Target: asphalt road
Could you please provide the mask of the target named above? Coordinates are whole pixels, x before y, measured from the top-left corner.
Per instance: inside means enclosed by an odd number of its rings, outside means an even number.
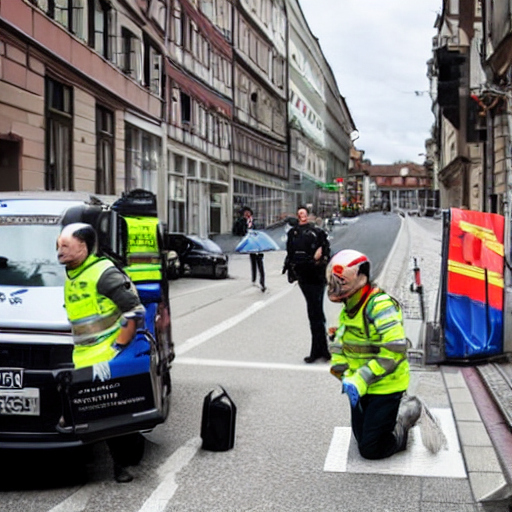
[[[400,479],[380,477],[364,488],[365,500],[361,502],[362,476],[348,473],[325,473],[323,469],[334,427],[349,425],[349,408],[346,399],[340,395],[338,382],[329,374],[327,363],[305,365],[302,358],[309,353],[310,337],[304,299],[297,285],[290,285],[281,273],[284,251],[265,254],[268,291],[264,293],[250,283],[250,268],[248,255],[230,254],[230,278],[222,280],[184,278],[170,283],[173,332],[177,355],[172,371],[173,389],[170,415],[167,422],[146,435],[146,454],[141,464],[133,469],[134,482],[122,485],[113,481],[111,463],[106,445],[101,443],[84,452],[3,454],[0,475],[0,511],[49,512],[110,512],[295,511],[399,511],[418,510],[410,507],[411,491],[416,504],[420,498],[416,484],[405,494]],[[401,222],[393,215],[369,214],[333,229],[331,243],[334,252],[344,247],[365,251],[374,263],[374,276],[383,264]],[[203,397],[220,385],[224,386],[237,406],[235,449],[225,452],[210,452],[201,449],[200,428]],[[329,323],[335,322],[336,310],[326,302]],[[285,229],[271,232],[281,245],[285,239]]]

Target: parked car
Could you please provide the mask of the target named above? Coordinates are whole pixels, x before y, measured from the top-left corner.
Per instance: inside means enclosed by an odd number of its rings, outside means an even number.
[[[177,253],[179,260],[179,264],[178,271],[180,276],[190,276],[220,278],[226,278],[228,275],[228,257],[216,243],[207,238],[202,238],[192,235],[188,236],[181,234],[167,233],[165,236],[165,245],[170,254],[173,251]],[[173,275],[175,272],[175,262],[171,259],[168,268],[168,275]]]
[[[114,259],[118,256],[120,216],[107,205],[97,200],[81,199],[79,193],[54,194],[47,192],[30,194],[0,193],[0,355],[0,448],[31,449],[75,447],[124,434],[150,430],[165,420],[168,413],[171,389],[169,352],[172,341],[169,322],[155,323],[157,311],[170,317],[166,279],[138,291],[146,308],[146,325],[133,342],[150,347],[146,354],[135,361],[125,357],[123,365],[115,358],[107,363],[112,371],[99,375],[93,366],[75,369],[72,358],[74,343],[64,305],[65,270],[56,258],[56,240],[64,224],[80,221],[94,225],[98,233],[100,249]],[[155,298],[158,287],[163,291]]]

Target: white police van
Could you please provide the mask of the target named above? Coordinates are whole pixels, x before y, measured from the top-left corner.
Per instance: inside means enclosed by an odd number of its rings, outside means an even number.
[[[101,251],[122,266],[122,217],[106,202],[78,193],[0,193],[0,448],[46,448],[75,447],[123,434],[148,430],[165,421],[168,413],[171,388],[170,363],[173,358],[167,280],[138,290],[146,309],[146,324],[132,343],[134,359],[113,366],[107,376],[96,373],[93,367],[75,369],[72,362],[73,340],[64,305],[65,269],[57,262],[56,241],[64,224],[80,221],[93,224],[98,233]]]

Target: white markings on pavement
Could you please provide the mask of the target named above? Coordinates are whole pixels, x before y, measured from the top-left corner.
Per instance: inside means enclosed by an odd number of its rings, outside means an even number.
[[[80,488],[66,499],[54,507],[47,512],[81,512],[85,510],[90,498],[95,492],[98,486],[97,484],[92,484]]]
[[[290,292],[294,286],[285,288],[268,299],[263,301],[258,301],[254,303],[245,310],[238,314],[210,328],[196,336],[190,338],[175,348],[175,352],[177,356],[181,355],[193,349],[212,338],[233,327],[244,320],[248,318],[264,307],[280,299]]]
[[[273,370],[308,371],[329,373],[329,367],[326,363],[312,364],[293,364],[279,363],[257,362],[252,362],[228,360],[215,360],[187,357],[183,358],[177,358],[172,364],[179,364],[205,366],[227,367],[266,370],[266,369]]]
[[[355,441],[352,440],[350,427],[336,427],[331,442],[324,464],[324,472],[341,472],[375,474],[400,475],[428,477],[463,478],[467,477],[451,409],[444,409],[431,409],[433,413],[439,420],[448,442],[447,448],[434,455],[429,452],[423,445],[421,439],[420,426],[414,427],[410,432],[408,449],[389,458],[378,460],[366,460],[359,455]]]
[[[324,472],[347,472],[347,465],[348,453],[351,437],[351,428],[347,427],[335,427],[333,435],[324,465]]]
[[[158,468],[157,472],[160,478],[160,483],[148,498],[138,512],[163,512],[174,495],[178,487],[176,480],[176,474],[189,464],[199,449],[202,442],[200,438],[192,438],[177,450]]]

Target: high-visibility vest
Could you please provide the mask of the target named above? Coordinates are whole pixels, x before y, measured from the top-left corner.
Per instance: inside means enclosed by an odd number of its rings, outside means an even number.
[[[353,316],[349,316],[345,308],[340,312],[338,329],[334,340],[330,345],[331,355],[331,372],[340,376],[349,376],[359,373],[368,386],[368,394],[387,394],[406,390],[409,383],[409,364],[407,358],[407,341],[404,330],[401,310],[397,302],[388,295],[378,289],[374,289],[360,308]]]
[[[113,347],[121,328],[122,313],[114,302],[107,297],[98,293],[97,284],[104,271],[114,266],[112,262],[106,258],[90,255],[80,267],[72,270],[67,270],[67,278],[64,289],[65,295],[65,306],[68,318],[71,324],[75,346],[73,352],[73,361],[77,369],[111,359],[118,353]]]
[[[136,217],[124,216],[128,228],[127,239],[126,254],[127,265],[124,270],[135,284],[142,282],[162,281],[162,274],[161,257],[158,242],[158,219],[154,217]]]

